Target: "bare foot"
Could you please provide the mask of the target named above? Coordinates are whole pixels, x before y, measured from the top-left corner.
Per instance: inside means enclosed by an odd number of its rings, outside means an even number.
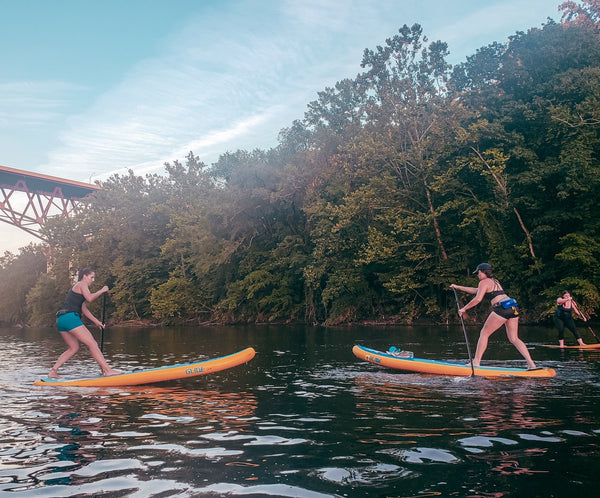
[[[124,373],[126,372],[118,370],[112,369],[107,371],[106,371],[102,374],[105,376],[112,376],[119,375]]]
[[[57,371],[55,369],[51,369],[48,374],[47,377],[49,378],[58,379],[62,379],[62,377],[58,375]]]

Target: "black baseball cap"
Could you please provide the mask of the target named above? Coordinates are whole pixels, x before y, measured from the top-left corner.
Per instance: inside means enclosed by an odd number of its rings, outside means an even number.
[[[476,268],[474,272],[472,273],[475,274],[479,272],[477,271],[480,271],[491,270],[492,268],[490,264],[488,263],[480,263]]]

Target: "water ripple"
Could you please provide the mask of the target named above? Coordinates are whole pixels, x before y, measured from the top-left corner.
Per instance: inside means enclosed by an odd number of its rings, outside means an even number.
[[[133,451],[141,451],[145,452],[149,455],[153,455],[157,452],[166,452],[166,453],[183,455],[195,457],[203,457],[210,460],[219,460],[225,457],[242,455],[244,452],[240,450],[234,450],[221,447],[197,448],[189,448],[186,446],[178,444],[154,444],[150,445],[133,446],[129,449]]]
[[[158,365],[197,356],[194,351],[214,355],[231,349],[231,344],[256,341],[257,356],[250,364],[214,375],[153,386],[110,388],[32,388],[31,384],[64,349],[64,344],[44,331],[0,332],[0,359],[6,367],[0,374],[0,493],[33,496],[187,497],[206,496],[360,497],[405,496],[515,496],[515,490],[526,490],[529,496],[567,496],[575,490],[582,496],[594,495],[600,464],[600,420],[596,406],[600,393],[600,357],[536,350],[536,361],[558,368],[559,376],[551,380],[447,378],[394,372],[355,360],[350,352],[356,329],[303,332],[297,336],[286,328],[273,335],[263,329],[241,328],[220,331],[195,329],[185,332],[170,329],[123,331],[123,339],[107,344],[111,359],[130,365]],[[403,329],[391,340],[389,331],[360,329],[370,340],[379,336],[382,343],[411,344],[413,349],[459,359],[465,347],[447,338],[446,328],[427,331]],[[88,371],[93,360],[83,353],[67,365],[69,374]],[[488,349],[490,355],[497,351],[501,359],[515,353],[503,338]]]
[[[273,496],[291,498],[326,498],[336,496],[334,495],[311,491],[300,487],[280,484],[244,486],[226,483],[217,483],[206,487],[194,490],[199,494],[206,493],[215,493],[220,496],[229,495],[235,496],[256,495]]]
[[[432,463],[457,463],[461,461],[460,459],[447,450],[436,448],[431,448],[422,447],[405,450],[401,449],[382,450],[382,453],[392,455],[405,462],[410,463],[417,463],[421,464]]]

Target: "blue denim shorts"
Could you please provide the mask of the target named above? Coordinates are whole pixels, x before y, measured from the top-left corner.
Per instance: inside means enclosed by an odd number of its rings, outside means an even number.
[[[57,321],[57,326],[59,332],[72,330],[84,324],[81,319],[81,318],[79,313],[74,312],[70,312],[58,316]]]

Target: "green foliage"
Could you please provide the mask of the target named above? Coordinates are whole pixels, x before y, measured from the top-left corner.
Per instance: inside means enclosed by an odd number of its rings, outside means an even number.
[[[41,274],[35,284],[28,293],[26,299],[30,325],[45,326],[53,325],[56,321],[56,312],[60,308],[64,298],[64,289],[61,289],[56,280],[47,274]]]
[[[26,306],[26,297],[38,279],[46,270],[46,259],[43,249],[40,245],[30,245],[20,249],[19,254],[15,255],[7,252],[0,260],[0,323],[11,325],[20,325],[39,322],[39,316],[28,316]]]
[[[165,323],[169,323],[184,320],[189,317],[196,319],[205,315],[212,310],[203,308],[203,303],[207,299],[201,293],[197,286],[191,281],[183,276],[172,275],[168,280],[151,291],[150,303],[153,317]]]
[[[453,69],[446,63],[447,43],[427,40],[419,25],[404,26],[381,46],[365,50],[361,65],[364,72],[319,92],[303,118],[280,132],[280,143],[274,149],[228,152],[209,168],[190,152],[184,161],[165,165],[166,176],[114,176],[104,183],[84,212],[68,220],[51,220],[44,231],[52,249],[50,276],[23,282],[22,297],[29,291],[28,306],[34,320],[44,321],[71,281],[71,269],[88,266],[96,269],[96,282],[110,286],[115,318],[122,320],[153,320],[165,323],[190,322],[305,321],[309,323],[335,324],[356,321],[445,321],[457,319],[448,285],[453,282],[476,285],[470,271],[481,261],[490,261],[506,289],[522,303],[525,319],[536,320],[549,314],[561,289],[569,289],[591,313],[600,303],[600,222],[597,216],[600,192],[600,45],[596,23],[574,22],[587,9],[596,16],[592,2],[584,2],[583,10],[569,4],[563,25],[550,21],[541,28],[515,34],[505,43],[493,42]],[[23,309],[0,281],[0,290],[7,295],[7,321],[24,321]],[[1,270],[14,279],[18,261],[5,259]]]

